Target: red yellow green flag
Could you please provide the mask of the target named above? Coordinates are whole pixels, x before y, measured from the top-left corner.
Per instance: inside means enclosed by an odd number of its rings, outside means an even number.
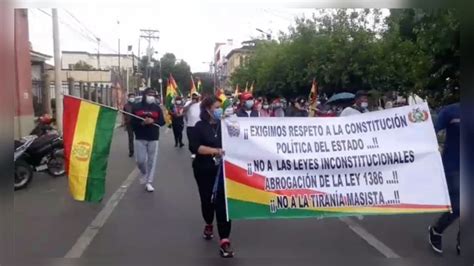
[[[226,96],[223,89],[221,88],[222,89],[218,89],[216,94],[217,98],[219,98],[221,100],[222,104],[222,109],[224,110],[230,105],[230,101],[229,100]]]
[[[65,95],[64,98],[64,107],[63,120],[64,130],[63,134],[65,157],[65,167],[68,177],[70,193],[75,200],[93,202],[100,202],[103,198],[105,191],[105,180],[110,149],[113,134],[116,122],[117,111]]]
[[[177,85],[172,75],[170,73],[166,90],[166,100],[165,105],[167,109],[171,109],[172,107],[172,102],[174,98],[178,95],[177,86]]]
[[[202,83],[200,78],[198,78],[197,85],[197,89],[198,93],[201,93],[202,91]]]
[[[191,88],[190,92],[192,96],[193,93],[197,93],[197,91],[194,81],[193,77],[191,75]],[[200,82],[199,80],[198,82]]]
[[[236,88],[234,93],[234,97],[237,99],[240,93],[239,90],[239,86],[237,83]]]
[[[312,85],[309,96],[310,110],[310,116],[313,117],[314,117],[316,113],[317,101],[317,97],[318,91],[316,79],[313,79]]]

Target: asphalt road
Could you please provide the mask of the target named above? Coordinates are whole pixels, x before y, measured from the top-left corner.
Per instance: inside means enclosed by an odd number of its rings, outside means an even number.
[[[236,255],[234,259],[223,259],[219,258],[217,241],[204,241],[201,237],[203,223],[200,213],[200,206],[196,183],[192,174],[191,161],[187,148],[174,148],[171,131],[162,130],[154,193],[147,193],[130,172],[135,170],[134,160],[127,157],[126,133],[120,127],[115,134],[109,162],[106,197],[101,204],[76,203],[69,197],[66,177],[53,178],[47,175],[36,175],[29,188],[15,193],[15,254],[17,258],[62,258],[73,248],[88,227],[97,233],[81,254],[81,258],[91,262],[104,259],[117,265],[314,265],[349,265],[373,261],[381,265],[400,260],[396,259],[387,260],[387,255],[405,259],[403,265],[431,265],[440,264],[461,265],[459,259],[455,254],[455,240],[456,228],[450,228],[445,235],[445,254],[441,257],[434,254],[427,245],[427,227],[437,215],[419,215],[369,216],[362,219],[352,218],[343,220],[335,218],[315,219],[234,221],[231,238]],[[101,227],[89,226],[105,207],[110,198],[127,178],[133,181]]]

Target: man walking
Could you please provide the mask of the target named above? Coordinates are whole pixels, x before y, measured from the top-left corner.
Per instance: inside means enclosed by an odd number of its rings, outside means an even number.
[[[126,114],[123,114],[124,125],[126,132],[127,130],[128,137],[129,157],[132,157],[134,154],[134,134],[132,126],[131,119],[132,117]],[[124,109],[125,112],[131,113],[134,111],[132,110],[135,100],[135,94],[133,93],[129,93],[128,96],[128,100],[123,109]]]
[[[459,218],[460,214],[460,112],[460,104],[458,103],[447,106],[440,111],[435,126],[436,133],[444,129],[446,130],[446,137],[442,155],[442,159],[450,197],[452,209],[451,213],[447,212],[440,216],[434,225],[429,226],[429,243],[434,251],[441,254],[443,252],[442,243],[442,234],[449,226]],[[457,252],[460,253],[460,231],[458,231],[457,240]]]
[[[185,118],[186,122],[186,133],[188,138],[189,148],[192,154],[190,157],[194,159],[196,155],[192,152],[190,147],[192,146],[191,144],[192,136],[194,133],[195,126],[198,121],[200,121],[200,97],[199,93],[195,92],[191,95],[191,101],[189,101],[185,104],[184,109]]]
[[[132,124],[136,137],[135,146],[137,166],[141,173],[140,184],[146,184],[146,189],[149,193],[154,191],[153,183],[156,164],[158,154],[159,134],[159,126],[165,125],[164,114],[160,107],[156,104],[155,91],[151,88],[147,88],[145,91],[141,102],[133,106],[133,114],[144,119],[132,118]]]

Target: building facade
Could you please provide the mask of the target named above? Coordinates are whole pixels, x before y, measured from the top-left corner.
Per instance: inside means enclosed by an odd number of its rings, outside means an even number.
[[[249,62],[250,56],[253,52],[255,48],[256,43],[253,41],[242,42],[242,47],[233,49],[225,56],[226,61],[225,62],[225,71],[223,83],[225,88],[232,90],[231,85],[231,78],[233,73],[239,68],[243,66]]]
[[[95,69],[104,70],[117,70],[119,65],[119,58],[118,54],[108,54],[102,53],[102,54],[83,52],[85,51],[62,51],[62,56],[61,61],[62,69],[67,69],[72,70],[74,65],[80,61],[82,61],[90,65]],[[138,57],[134,55],[120,54],[120,68],[123,70],[128,70],[131,74],[133,71],[133,66],[138,64]]]
[[[232,39],[228,39],[227,42],[217,43],[215,44],[214,55],[214,83],[216,88],[222,88],[226,90],[230,89],[226,81],[228,80],[227,71],[227,60],[226,56],[231,50],[235,48]]]
[[[15,78],[16,87],[15,88],[14,103],[15,107],[14,124],[14,137],[18,138],[29,134],[34,127],[34,113],[32,97],[32,74],[30,48],[29,38],[28,17],[27,9],[15,9],[14,14],[14,42]]]

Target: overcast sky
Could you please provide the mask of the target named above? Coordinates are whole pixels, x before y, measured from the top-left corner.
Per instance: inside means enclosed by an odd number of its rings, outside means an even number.
[[[116,8],[91,6],[81,7],[76,6],[59,9],[61,50],[87,51],[93,53],[97,53],[97,42],[92,40],[92,34],[102,39],[100,51],[106,53],[116,53],[118,49],[118,41],[119,35],[121,40],[121,52],[125,53],[128,45],[133,45],[134,54],[138,54],[139,29],[160,29],[160,40],[152,44],[159,53],[158,58],[164,53],[169,52],[174,53],[178,59],[183,59],[189,63],[193,72],[205,71],[209,70],[209,63],[205,64],[213,59],[214,43],[233,39],[235,46],[252,37],[264,37],[255,28],[260,28],[266,31],[270,30],[274,35],[281,30],[286,32],[296,16],[311,15],[315,9],[269,8],[249,8],[242,5],[234,6],[217,6],[211,3],[198,3],[194,1],[189,3],[168,1],[151,3],[144,7],[133,7],[126,5]],[[52,18],[45,13],[51,14],[51,8],[41,8],[42,12],[36,8],[29,8],[29,18],[30,40],[35,51],[53,55]],[[140,53],[144,56],[147,43],[142,38]],[[66,10],[78,19],[76,21]],[[121,21],[119,26],[116,21]]]
[[[138,48],[140,29],[160,29],[160,40],[153,42],[154,50],[159,52],[156,59],[168,52],[174,53],[178,59],[183,59],[189,63],[193,72],[209,71],[209,62],[213,60],[213,50],[216,42],[224,42],[228,39],[233,39],[236,46],[240,46],[241,42],[256,37],[264,38],[263,34],[258,32],[256,28],[272,32],[275,39],[279,31],[287,32],[289,26],[293,24],[295,17],[305,16],[310,17],[318,9],[312,8],[289,8],[285,0],[241,0],[237,1],[229,0],[223,0],[216,2],[209,0],[198,1],[190,0],[168,0],[164,1],[150,0],[69,0],[67,5],[62,2],[58,11],[60,23],[60,50],[97,52],[97,44],[93,35],[101,38],[100,53],[118,53],[118,37],[121,39],[121,53],[126,53],[127,45],[133,45],[134,54],[138,54]],[[54,5],[55,1],[48,3],[35,0],[21,0],[29,9],[29,34],[34,50],[53,56],[52,22],[50,6]],[[145,56],[147,44],[143,38],[141,44],[140,54]],[[383,10],[384,15],[389,15],[389,10]]]

